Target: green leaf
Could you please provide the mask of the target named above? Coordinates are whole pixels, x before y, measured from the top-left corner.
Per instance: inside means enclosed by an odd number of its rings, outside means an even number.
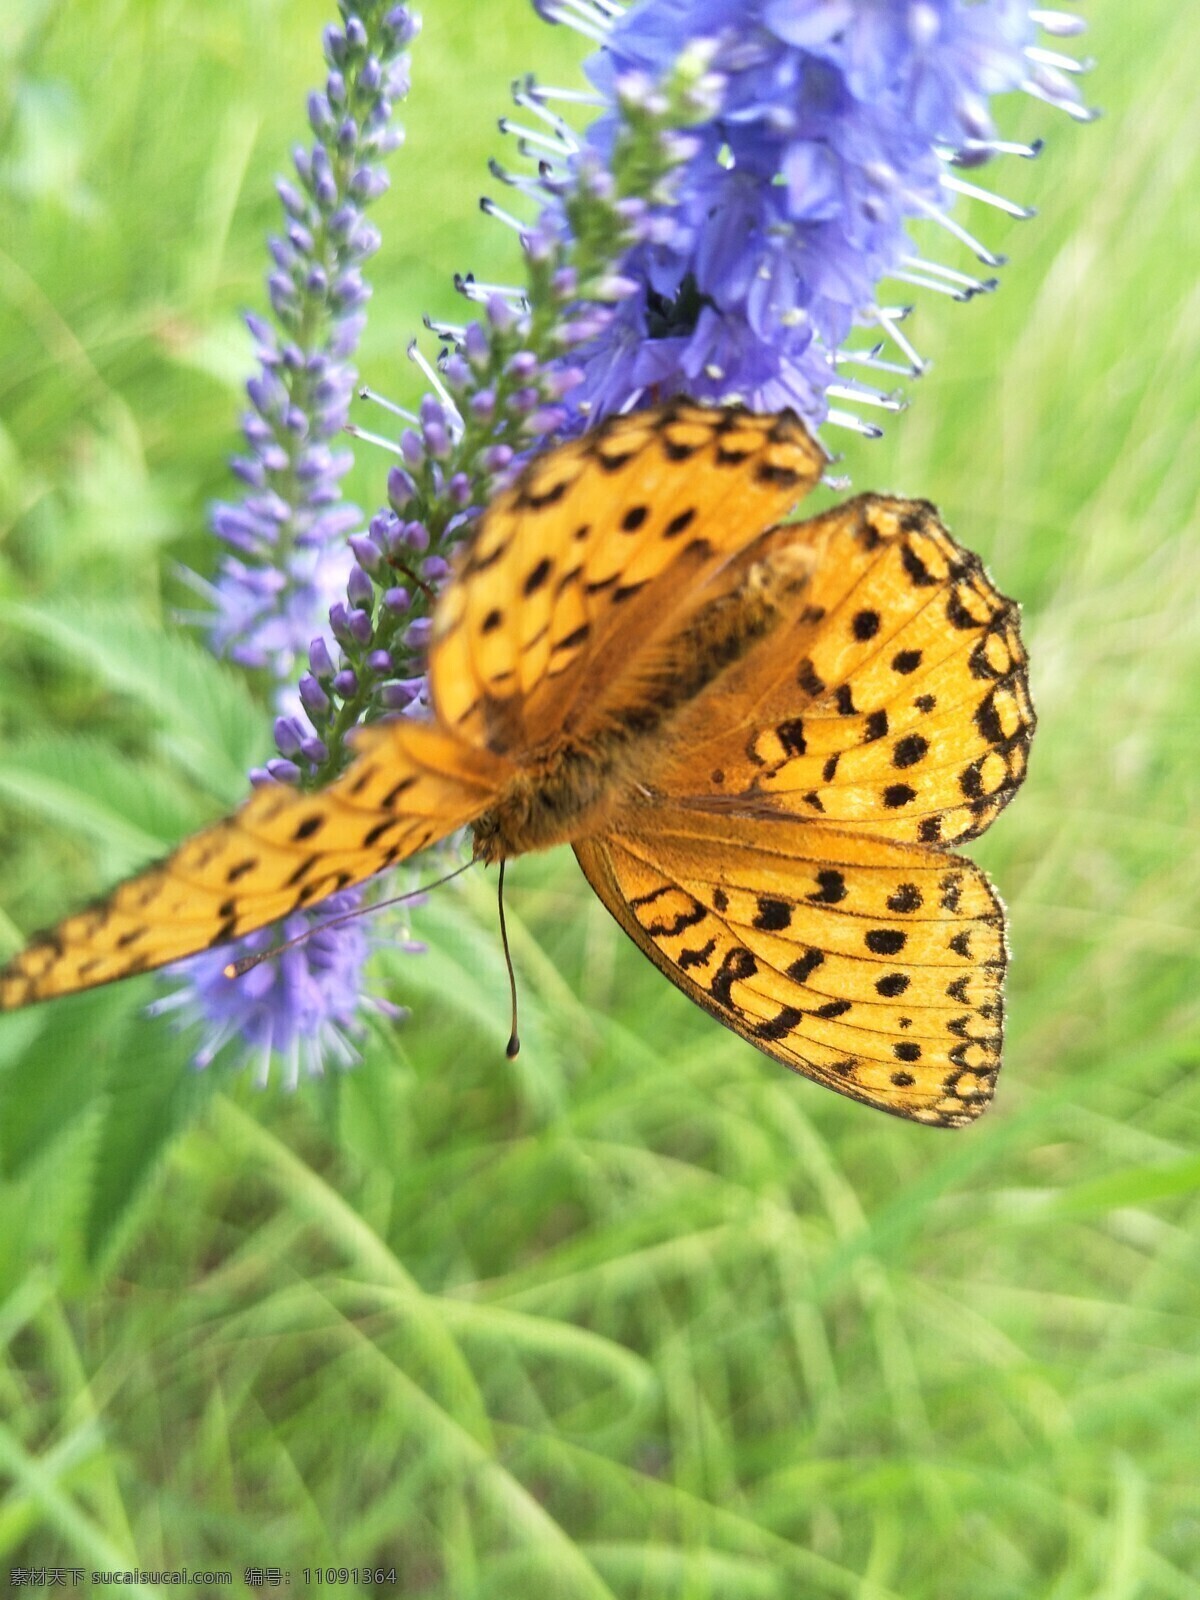
[[[0,1018],[0,1176],[13,1177],[39,1158],[69,1123],[92,1108],[121,1049],[122,1013],[129,1011],[129,992],[110,988]]]
[[[261,757],[269,739],[263,710],[256,704],[242,676],[217,662],[197,641],[159,632],[135,609],[98,603],[86,606],[0,602],[0,622],[55,648],[98,676],[106,686],[137,701],[164,731],[164,744],[174,759],[224,803],[233,802],[246,791],[245,769]]]
[[[0,748],[0,794],[22,809],[76,837],[82,836],[100,846],[111,857],[103,865],[106,874],[129,870],[156,855],[208,819],[213,809],[151,762],[126,757],[111,747],[86,737],[51,736]]]
[[[128,1012],[121,1042],[107,1077],[107,1093],[95,1149],[93,1180],[84,1225],[84,1249],[87,1262],[94,1266],[109,1254],[137,1197],[153,1175],[174,1136],[191,1123],[221,1082],[218,1071],[199,1072],[190,1067],[186,1045],[165,1020]]]

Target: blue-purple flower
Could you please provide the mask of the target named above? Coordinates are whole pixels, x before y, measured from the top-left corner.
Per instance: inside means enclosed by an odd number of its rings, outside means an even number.
[[[956,194],[974,194],[1020,216],[1023,209],[966,183],[956,172],[1007,150],[1036,153],[998,140],[990,106],[994,95],[1021,88],[1086,117],[1068,72],[1077,63],[1035,44],[1038,27],[1060,35],[1079,31],[1078,18],[1006,0],[645,0],[626,9],[606,0],[535,0],[544,16],[572,24],[604,45],[587,65],[603,109],[568,162],[576,167],[593,152],[607,160],[623,121],[619,100],[638,84],[650,95],[685,47],[708,46],[710,73],[722,86],[711,116],[689,128],[695,151],[677,173],[655,236],[635,244],[617,267],[636,286],[598,337],[571,352],[585,378],[566,398],[590,420],[648,398],[680,393],[715,400],[736,399],[766,411],[790,405],[816,427],[830,415],[830,398],[891,406],[891,397],[838,378],[845,342],[861,327],[890,339],[914,376],[921,364],[897,324],[904,311],[881,300],[880,284],[889,279],[967,298],[995,283],[919,255],[908,231],[914,220],[939,224],[990,269],[1000,261],[949,214]],[[894,372],[897,364],[868,349],[862,362]],[[872,433],[853,413],[838,410],[833,419]],[[562,208],[551,203],[549,219],[563,225]]]
[[[300,913],[238,941],[238,958],[254,955],[276,943],[304,940],[256,965],[232,982],[227,973],[231,948],[224,946],[193,957],[173,970],[187,978],[185,984],[149,1005],[150,1013],[172,1015],[180,1027],[200,1026],[204,1040],[192,1058],[195,1067],[206,1068],[227,1044],[233,1042],[260,1085],[267,1083],[273,1064],[277,1064],[285,1088],[295,1088],[301,1076],[319,1077],[331,1066],[343,1068],[356,1064],[366,1027],[363,1012],[367,1007],[386,1019],[397,1020],[405,1014],[397,1005],[364,995],[363,970],[378,936],[369,919],[353,915],[361,905],[358,893],[342,893],[323,902],[319,921]],[[411,951],[422,947],[407,938],[395,941]]]

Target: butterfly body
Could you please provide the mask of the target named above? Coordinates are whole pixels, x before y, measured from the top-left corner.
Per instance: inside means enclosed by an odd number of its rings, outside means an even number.
[[[731,669],[753,651],[772,648],[774,631],[784,622],[784,601],[794,603],[806,585],[813,561],[803,534],[789,540],[787,528],[763,536],[772,550],[754,551],[723,576],[716,592],[687,620],[678,633],[661,641],[648,661],[638,663],[638,681],[625,684],[619,710],[600,716],[584,702],[577,715],[578,734],[569,725],[540,749],[508,750],[502,736],[494,733],[488,743],[517,763],[504,795],[473,826],[476,856],[490,863],[610,831],[618,811],[656,802],[658,774],[687,748],[678,731],[684,712],[708,691],[719,697]]]
[[[536,459],[485,513],[434,613],[429,663],[431,714],[364,729],[347,772],[317,795],[272,786],[97,904],[35,939],[0,974],[0,1007],[11,1007],[145,970],[248,932],[366,878],[465,825],[489,863],[570,842],[592,887],[629,936],[678,988],[747,1041],[806,1076],[866,1103],[932,1126],[962,1127],[990,1102],[1001,1054],[1004,912],[981,871],[950,847],[983,831],[1020,785],[1034,723],[1016,611],[925,503],[868,494],[801,524],[778,521],[819,477],[825,458],[796,419],[677,403],[614,420]]]

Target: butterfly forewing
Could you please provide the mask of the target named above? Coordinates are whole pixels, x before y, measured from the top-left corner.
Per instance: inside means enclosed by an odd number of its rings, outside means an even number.
[[[477,746],[516,752],[542,747],[569,730],[577,738],[633,715],[641,698],[654,696],[656,647],[685,628],[689,612],[705,602],[707,579],[814,485],[825,462],[822,453],[794,417],[757,417],[736,408],[711,409],[679,401],[660,410],[615,418],[537,461],[488,509],[436,613],[429,673],[435,709],[449,727]]]
[[[335,784],[317,794],[304,794],[280,784],[260,787],[236,813],[185,841],[171,856],[118,886],[109,896],[38,937],[0,973],[0,1009],[7,1009],[159,967],[211,946],[223,944],[370,877],[474,819],[490,803],[509,772],[504,760],[463,746],[435,727],[402,721],[363,732],[355,761]]]

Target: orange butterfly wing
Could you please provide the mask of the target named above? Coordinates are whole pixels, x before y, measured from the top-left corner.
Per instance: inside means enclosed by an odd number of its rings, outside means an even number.
[[[976,837],[1012,797],[1023,777],[1035,723],[1017,608],[994,589],[977,557],[953,541],[929,504],[867,494],[810,521],[771,531],[756,547],[769,565],[773,551],[803,550],[811,554],[811,577],[766,647],[752,653],[694,701],[673,729],[672,752],[655,776],[664,793],[807,819],[892,840],[945,845]]]
[[[520,753],[566,735],[579,740],[625,721],[660,689],[671,665],[659,648],[684,628],[691,613],[706,600],[708,583],[721,568],[814,485],[824,466],[824,455],[794,416],[756,416],[737,408],[712,409],[677,400],[661,409],[608,419],[594,430],[536,460],[520,481],[491,504],[438,606],[430,654],[431,695],[438,718],[461,738],[481,748]]]
[[[972,1120],[990,1102],[1000,1061],[1005,953],[1003,912],[981,869],[963,858],[837,832],[819,824],[710,815],[664,805],[625,815],[621,832],[575,845],[580,865],[605,906],[657,967],[690,998],[762,1051],[827,1087],[895,1114],[936,1126],[959,1127]]]
[[[992,588],[977,560],[953,541],[928,505],[868,495],[813,521],[770,531],[745,552],[741,568],[768,582],[773,566],[804,577],[783,593],[786,615],[768,637],[695,698],[672,725],[662,759],[645,774],[651,799],[626,805],[607,836],[578,842],[575,853],[598,895],[635,942],[683,992],[758,1048],[827,1086],[891,1112],[936,1126],[961,1127],[989,1104],[1001,1059],[1004,913],[980,868],[943,848],[982,831],[1020,783],[1034,723],[1015,608]]]
[[[509,774],[508,763],[485,752],[472,751],[431,725],[400,720],[363,731],[358,739],[356,760],[339,780],[319,793],[305,794],[280,784],[259,787],[235,813],[186,840],[171,856],[120,884],[111,894],[36,938],[0,972],[0,1011],[147,971],[237,938],[372,876],[469,822],[489,804]]]

